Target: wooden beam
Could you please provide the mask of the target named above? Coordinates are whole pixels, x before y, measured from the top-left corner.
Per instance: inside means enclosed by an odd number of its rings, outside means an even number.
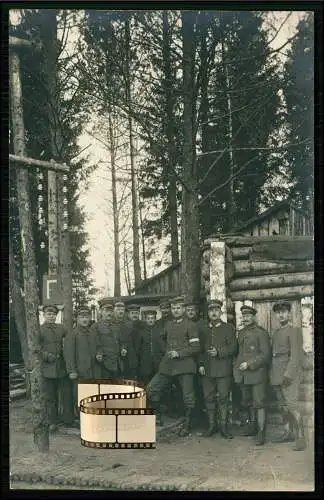
[[[26,157],[10,154],[9,155],[9,161],[13,163],[17,163],[29,168],[31,167],[44,168],[48,170],[63,172],[69,172],[69,167],[65,164],[60,164],[53,161],[47,162],[49,161],[44,161]]]
[[[37,50],[40,50],[41,48],[39,44],[32,43],[32,42],[26,39],[24,39],[12,36],[9,36],[9,47],[14,49],[21,48],[25,48]]]
[[[284,299],[293,299],[308,296],[314,296],[314,285],[306,285],[304,286],[295,286],[280,288],[273,288],[254,290],[243,291],[239,291],[231,292],[231,297],[232,301],[239,301],[250,300],[254,302],[269,301],[274,301]]]
[[[229,269],[233,265],[235,279],[242,276],[251,276],[249,277],[267,275],[283,273],[291,273],[308,271],[312,271],[314,268],[314,262],[310,260],[289,262],[261,261],[237,260],[232,265],[228,265]]]
[[[230,290],[234,291],[243,290],[263,289],[267,288],[282,287],[296,286],[314,283],[314,272],[301,272],[299,273],[295,273],[277,274],[261,276],[247,276],[249,277],[235,279],[230,282]]]
[[[314,242],[314,238],[309,236],[293,236],[284,235],[258,236],[253,236],[231,235],[219,235],[221,236],[209,237],[204,243],[206,247],[212,241],[225,241],[227,245],[231,247],[233,246],[237,247],[242,246],[251,246],[257,244],[279,242],[284,242],[305,241]]]

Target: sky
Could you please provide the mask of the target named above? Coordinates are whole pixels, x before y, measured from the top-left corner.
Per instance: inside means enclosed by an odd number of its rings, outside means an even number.
[[[79,144],[82,149],[87,148],[83,155],[90,158],[90,165],[97,165],[97,169],[87,180],[87,188],[83,184],[80,189],[80,203],[86,214],[86,220],[85,229],[89,235],[88,245],[90,253],[90,260],[93,270],[94,285],[99,289],[98,298],[103,295],[112,295],[114,283],[114,263],[113,230],[111,182],[111,176],[109,168],[109,155],[106,148],[88,132],[96,122],[95,116],[93,122],[88,124],[83,133],[79,138]],[[293,35],[300,18],[304,13],[291,11],[287,22],[282,27],[278,35],[271,44],[274,49],[280,47],[287,39]],[[269,12],[268,20],[278,28],[289,13],[285,11]],[[154,269],[153,262],[147,261],[147,272],[148,278],[160,271],[169,264],[165,259],[163,266],[158,271]],[[69,36],[68,45],[68,50],[72,52],[74,44],[79,34],[72,30]],[[164,249],[155,245],[156,249],[155,259],[162,259]],[[11,10],[10,15],[12,23],[19,22],[18,12]],[[127,295],[123,269],[121,273],[122,293]],[[129,210],[130,206],[130,195],[123,206],[125,215]],[[127,223],[126,230],[131,234],[131,226]],[[131,246],[131,237],[127,238]]]

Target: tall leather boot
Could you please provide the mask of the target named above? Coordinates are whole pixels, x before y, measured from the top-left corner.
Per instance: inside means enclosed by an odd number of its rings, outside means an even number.
[[[295,434],[294,430],[295,426],[295,420],[294,418],[286,408],[285,407],[282,411],[283,416],[285,420],[289,427],[288,432],[285,432],[282,436],[272,439],[273,444],[274,443],[281,443],[294,442],[295,440]]]
[[[184,418],[183,423],[179,431],[179,436],[184,437],[189,435],[190,431],[191,423],[191,419],[192,409],[190,408],[191,409],[186,409]]]
[[[293,414],[295,422],[296,435],[296,439],[294,447],[292,449],[295,451],[301,451],[305,450],[306,446],[306,442],[305,438],[303,422],[301,414],[297,411],[296,410]]]
[[[223,438],[228,439],[233,439],[233,435],[229,432],[228,427],[228,409],[227,405],[224,404],[219,406],[220,420],[220,434]]]
[[[248,427],[246,431],[244,431],[243,436],[255,436],[257,433],[258,432],[256,419],[256,413],[254,409],[255,408],[249,407],[249,422]]]
[[[258,409],[257,412],[257,421],[258,431],[256,437],[256,443],[254,443],[258,446],[260,446],[264,445],[265,441],[266,420],[266,414],[265,409]]]
[[[215,430],[215,411],[214,409],[212,410],[207,410],[208,424],[208,428],[204,431],[203,435],[206,437],[208,437],[214,434]]]

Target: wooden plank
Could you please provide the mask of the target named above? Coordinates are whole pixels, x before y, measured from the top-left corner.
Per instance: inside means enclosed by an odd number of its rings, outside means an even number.
[[[242,276],[258,276],[274,274],[285,273],[293,273],[297,272],[310,271],[314,269],[314,265],[313,260],[305,261],[285,262],[261,261],[247,261],[244,260],[240,261],[234,261],[233,265],[234,267],[234,274],[235,278]]]
[[[232,292],[231,297],[233,301],[247,300],[252,300],[258,302],[266,300],[292,299],[300,297],[311,296],[314,294],[314,286],[310,285],[306,285],[304,286],[296,286],[280,288],[272,288],[255,290],[241,291]]]
[[[204,242],[207,244],[208,242],[209,244],[213,241],[217,241],[224,240],[229,247],[247,246],[251,246],[256,244],[265,243],[278,241],[282,242],[303,241],[307,241],[314,242],[314,238],[309,236],[298,236],[292,237],[288,235],[281,235],[261,236],[257,237],[253,236],[227,235],[220,235],[219,239],[214,238],[210,238]]]
[[[32,43],[32,42],[26,39],[24,39],[12,36],[9,36],[9,47],[12,48],[26,48],[31,49],[40,50],[41,48],[39,44]]]
[[[301,273],[292,273],[274,274],[262,276],[250,276],[242,278],[233,279],[230,284],[230,290],[236,291],[239,290],[248,290],[269,288],[278,287],[283,287],[299,285],[310,284],[314,283],[314,272],[303,272]]]
[[[64,172],[69,172],[69,167],[65,164],[60,164],[54,161],[47,161],[39,160],[19,155],[9,154],[9,162],[16,163],[28,168],[44,168],[48,170]]]

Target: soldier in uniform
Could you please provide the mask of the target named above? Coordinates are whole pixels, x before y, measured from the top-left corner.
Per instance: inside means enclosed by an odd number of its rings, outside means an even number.
[[[174,378],[178,379],[180,385],[182,390],[183,401],[185,409],[185,417],[183,426],[180,432],[181,435],[188,435],[190,427],[192,411],[195,405],[194,378],[197,368],[194,357],[199,353],[200,346],[199,337],[196,325],[185,317],[185,313],[184,298],[178,297],[171,301],[171,310],[173,319],[167,322],[164,327],[164,336],[166,344],[166,351],[160,363],[158,372],[148,385],[147,391],[153,406],[156,410],[158,423],[161,423],[161,417],[160,408],[161,396],[164,388],[171,384]]]
[[[138,363],[136,352],[136,342],[132,334],[133,332],[133,328],[132,324],[128,319],[125,314],[126,309],[125,304],[122,300],[118,299],[114,305],[112,325],[112,330],[113,336],[119,341],[120,355],[119,361],[120,373],[124,378],[136,378]]]
[[[270,372],[270,383],[274,390],[275,395],[282,412],[289,424],[290,432],[282,441],[295,441],[294,451],[301,451],[305,449],[306,445],[302,418],[299,408],[299,391],[302,369],[303,339],[301,329],[289,325],[289,315],[291,308],[291,304],[285,300],[274,304],[273,309],[277,316],[281,326],[273,333],[272,340],[272,345],[273,351]]]
[[[113,304],[112,300],[107,298],[108,299],[102,299],[99,305],[100,309],[100,318],[98,322],[93,324],[90,329],[91,335],[96,341],[96,355],[95,355],[98,365],[94,365],[94,377],[99,379],[112,378],[116,378],[119,374],[119,361],[121,352],[119,339],[115,335],[112,328],[113,320]]]
[[[256,445],[263,445],[265,441],[265,436],[266,414],[265,410],[268,382],[268,370],[271,358],[271,349],[269,335],[263,328],[255,323],[256,309],[245,305],[241,307],[243,319],[244,327],[241,331],[240,329],[238,338],[239,348],[238,356],[234,364],[234,378],[235,382],[241,385],[243,405],[248,407],[249,411],[251,428],[245,435],[256,436]]]
[[[140,333],[137,348],[139,366],[138,371],[140,380],[147,384],[158,371],[159,364],[164,354],[159,329],[156,328],[156,319],[157,311],[154,309],[145,310],[145,324]]]
[[[66,337],[64,345],[67,373],[73,384],[74,406],[76,416],[79,416],[77,396],[78,396],[78,381],[84,379],[90,379],[97,378],[99,365],[96,359],[98,341],[90,327],[91,313],[90,309],[86,306],[80,306],[76,313],[76,326]]]
[[[189,300],[186,304],[186,315],[188,319],[195,322],[196,323],[200,320],[199,313],[199,306],[198,302],[193,300]]]
[[[225,323],[220,319],[221,313],[222,302],[218,300],[211,300],[208,305],[208,314],[209,322],[202,322],[199,330],[201,350],[199,360],[199,372],[202,376],[203,389],[208,417],[209,425],[205,435],[210,436],[214,433],[215,425],[216,397],[217,391],[219,395],[219,411],[220,433],[222,437],[232,439],[233,437],[228,428],[228,409],[233,373],[233,360],[237,353],[237,343],[235,331],[232,325]]]
[[[139,360],[140,354],[139,350],[140,340],[141,335],[143,330],[146,329],[146,323],[139,319],[140,311],[140,306],[137,304],[132,304],[132,303],[127,306],[128,316],[132,330],[131,334],[134,347],[136,352],[137,362],[137,371],[135,377],[140,379],[139,364]]]
[[[46,305],[43,310],[45,319],[44,324],[40,326],[40,340],[42,360],[42,370],[44,379],[48,409],[48,415],[51,433],[56,430],[58,422],[58,411],[60,398],[62,403],[62,420],[65,425],[69,426],[73,425],[74,419],[72,400],[72,389],[71,384],[67,376],[66,367],[64,356],[64,341],[67,335],[67,332],[63,325],[55,323],[58,311],[57,305]]]
[[[171,312],[171,308],[170,301],[167,299],[163,299],[160,301],[160,305],[161,317],[157,322],[166,323],[164,322],[172,318]]]

